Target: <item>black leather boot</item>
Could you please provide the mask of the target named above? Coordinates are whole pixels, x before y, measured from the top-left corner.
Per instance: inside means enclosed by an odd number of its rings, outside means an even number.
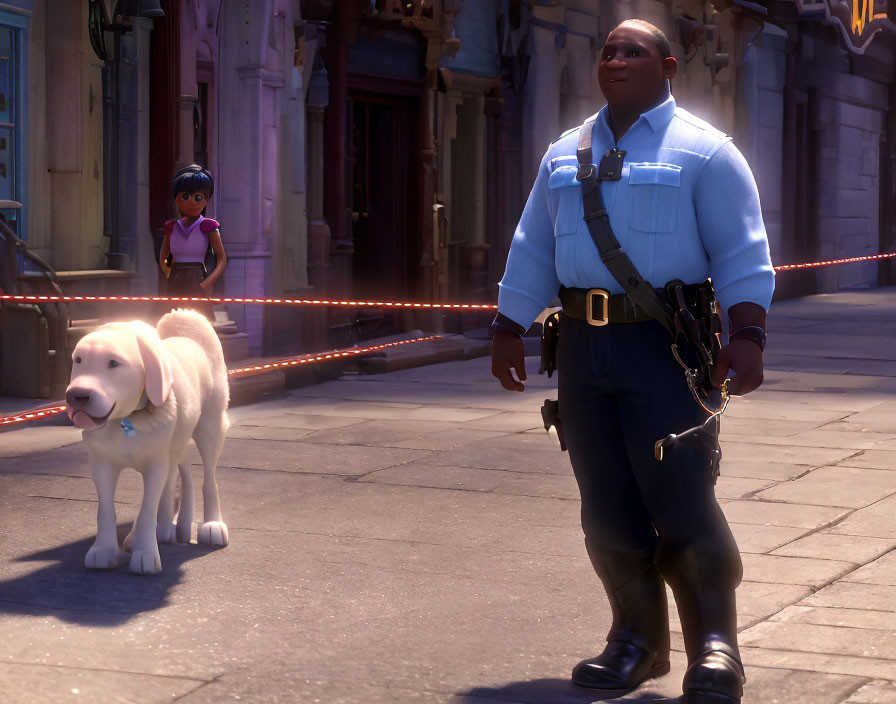
[[[742,570],[739,554],[728,546],[712,546],[720,548],[715,550],[699,550],[691,547],[676,551],[663,548],[658,553],[661,572],[672,588],[678,607],[689,664],[682,685],[683,691],[682,704],[741,704],[745,679],[737,643],[735,588],[740,582]]]
[[[596,543],[586,537],[586,547],[593,566],[605,587],[613,614],[613,624],[607,637],[608,645],[599,656],[582,661],[573,669],[572,680],[575,685],[598,690],[607,695],[619,696],[632,690],[647,679],[658,677],[669,672],[669,638],[667,605],[664,584],[654,563],[652,553],[629,553],[623,555],[600,550]]]
[[[737,650],[722,642],[711,641],[704,644],[704,651],[689,665],[683,680],[683,693],[682,704],[741,704],[745,679],[743,668]]]

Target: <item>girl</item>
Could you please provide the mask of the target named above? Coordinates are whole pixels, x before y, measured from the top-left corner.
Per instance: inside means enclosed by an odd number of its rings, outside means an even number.
[[[177,172],[172,182],[172,194],[181,217],[165,222],[165,233],[160,254],[160,267],[168,279],[168,296],[210,297],[214,284],[224,271],[226,264],[226,255],[221,239],[218,221],[203,216],[209,200],[214,190],[214,179],[209,171],[193,163]],[[210,245],[216,257],[216,265],[210,273],[206,273],[203,261]]]

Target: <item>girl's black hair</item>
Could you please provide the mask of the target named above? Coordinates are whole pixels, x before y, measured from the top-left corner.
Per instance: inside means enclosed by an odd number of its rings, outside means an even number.
[[[186,192],[190,194],[200,191],[208,193],[210,199],[214,191],[214,179],[211,173],[197,164],[192,164],[179,170],[175,175],[172,181],[172,198],[176,198],[177,194],[182,192]]]

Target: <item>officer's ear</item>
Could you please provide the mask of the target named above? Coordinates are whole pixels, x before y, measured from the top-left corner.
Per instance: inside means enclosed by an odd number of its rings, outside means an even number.
[[[670,56],[663,60],[663,77],[668,80],[673,79],[677,75],[678,67],[678,63],[676,59]]]

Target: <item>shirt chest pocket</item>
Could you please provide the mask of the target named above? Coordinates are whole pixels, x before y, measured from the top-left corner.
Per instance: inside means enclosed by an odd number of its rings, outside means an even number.
[[[681,166],[661,163],[631,163],[629,170],[629,178],[630,202],[628,210],[628,223],[631,228],[645,232],[666,233],[676,230],[680,188]]]
[[[555,222],[555,232],[556,236],[575,233],[578,228],[578,223],[583,219],[583,208],[580,182],[576,178],[578,168],[572,165],[563,165],[558,167],[550,174],[548,186],[557,201],[557,212]]]

